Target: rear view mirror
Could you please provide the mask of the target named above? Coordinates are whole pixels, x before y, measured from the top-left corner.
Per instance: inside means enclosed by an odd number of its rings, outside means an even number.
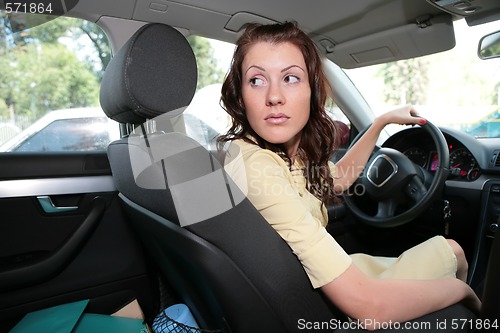
[[[478,51],[478,55],[480,59],[487,59],[500,57],[500,31],[498,31],[493,33],[483,36],[479,42]]]

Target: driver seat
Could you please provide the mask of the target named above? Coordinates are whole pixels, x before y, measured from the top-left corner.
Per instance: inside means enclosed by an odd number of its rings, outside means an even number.
[[[124,124],[137,126],[134,133],[109,145],[108,154],[114,181],[129,222],[141,240],[147,253],[163,276],[188,306],[202,329],[241,333],[268,332],[300,332],[311,325],[321,325],[314,331],[337,332],[365,332],[360,329],[336,329],[341,322],[348,323],[346,316],[341,313],[317,290],[313,289],[300,263],[288,246],[245,197],[224,171],[217,159],[200,144],[176,129],[182,124],[182,112],[190,102],[195,92],[197,78],[196,61],[192,50],[183,35],[173,28],[162,24],[148,24],[139,29],[113,58],[105,72],[101,88],[101,105],[107,116]],[[456,305],[416,321],[436,322],[436,318],[475,318],[472,314],[462,306]]]

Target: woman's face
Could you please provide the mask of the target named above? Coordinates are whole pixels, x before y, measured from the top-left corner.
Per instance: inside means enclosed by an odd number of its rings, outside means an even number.
[[[250,47],[242,63],[242,95],[248,121],[253,130],[263,139],[274,144],[284,144],[288,155],[294,157],[299,144],[301,132],[308,120],[310,112],[310,106],[311,90],[305,60],[299,48],[293,44],[288,42],[277,44],[265,42],[258,42]]]

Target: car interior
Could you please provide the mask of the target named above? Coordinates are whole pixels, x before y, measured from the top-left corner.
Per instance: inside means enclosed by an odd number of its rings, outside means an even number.
[[[108,118],[120,128],[121,136],[99,151],[0,152],[0,332],[9,332],[27,313],[88,298],[88,312],[111,314],[136,299],[150,328],[163,310],[174,304],[185,303],[199,326],[185,332],[362,332],[366,330],[331,323],[349,323],[351,319],[334,306],[318,289],[313,289],[299,260],[223,169],[227,152],[215,145],[200,141],[188,124],[193,115],[186,112],[198,91],[200,62],[188,40],[193,35],[233,44],[247,24],[294,21],[313,38],[325,59],[325,73],[332,86],[334,102],[343,115],[344,137],[339,154],[351,147],[374,121],[374,112],[344,71],[444,52],[455,47],[454,21],[465,20],[470,27],[500,20],[500,2],[492,0],[434,0],[276,1],[123,0],[119,5],[113,1],[80,0],[58,6],[49,1],[36,9],[42,20],[27,21],[6,2],[0,5],[13,24],[21,22],[30,28],[64,16],[89,21],[100,27],[109,40],[112,56],[100,78],[96,100]],[[425,126],[404,127],[394,134],[384,133],[363,174],[348,193],[329,208],[329,231],[348,253],[363,252],[381,256],[397,256],[404,250],[437,234],[452,238],[463,246],[469,265],[468,283],[483,301],[481,312],[475,314],[460,303],[410,321],[405,331],[421,331],[424,323],[449,323],[439,331],[467,332],[498,329],[500,310],[499,268],[500,242],[495,235],[500,214],[500,137],[480,138],[429,121]],[[375,185],[373,169],[384,168],[380,156],[389,156],[398,164],[397,175],[381,187]],[[492,39],[487,47],[494,50],[500,38]],[[381,332],[400,331],[392,327],[382,327]]]

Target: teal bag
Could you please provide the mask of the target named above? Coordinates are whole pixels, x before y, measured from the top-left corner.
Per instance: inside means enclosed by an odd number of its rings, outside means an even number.
[[[139,319],[88,313],[83,313],[89,301],[83,300],[77,302],[69,303],[28,313],[9,333],[102,333],[149,333],[147,327],[143,320]]]

